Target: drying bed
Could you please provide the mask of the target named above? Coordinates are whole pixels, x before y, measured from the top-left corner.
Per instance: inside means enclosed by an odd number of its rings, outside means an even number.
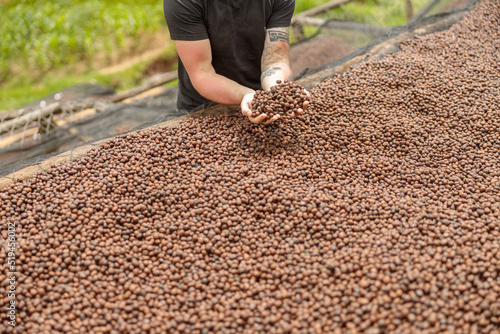
[[[183,333],[358,333],[411,332],[498,333],[500,326],[500,30],[500,7],[497,1],[483,1],[458,23],[447,30],[405,41],[399,52],[336,75],[310,90],[311,102],[305,113],[287,122],[279,120],[269,126],[253,125],[242,115],[216,116],[184,120],[178,127],[151,129],[113,138],[78,160],[57,165],[29,180],[12,185],[0,191],[1,226],[14,225],[19,246],[16,252],[17,327],[5,326],[6,332]],[[5,274],[7,253],[0,254]],[[3,296],[2,305],[7,305],[10,299]],[[1,237],[9,237],[5,228]]]

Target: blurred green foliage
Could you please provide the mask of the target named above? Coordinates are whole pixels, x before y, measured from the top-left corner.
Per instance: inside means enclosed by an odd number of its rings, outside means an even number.
[[[295,10],[294,14],[297,14],[306,10],[319,6],[328,2],[332,0],[296,0]]]
[[[46,1],[22,0],[20,1],[3,1],[0,5],[0,16],[2,20],[0,27],[0,83],[6,82],[13,73],[30,73],[36,76],[42,75],[51,70],[82,61],[90,61],[98,52],[110,53],[115,49],[128,47],[127,43],[145,33],[157,30],[164,25],[163,8],[161,2],[156,0],[137,1],[69,0]]]
[[[402,0],[358,0],[346,4],[340,7],[330,11],[323,15],[323,18],[343,20],[380,26],[386,26],[391,27],[403,25],[407,24],[406,9],[406,1]],[[415,14],[431,0],[411,0],[414,14]]]

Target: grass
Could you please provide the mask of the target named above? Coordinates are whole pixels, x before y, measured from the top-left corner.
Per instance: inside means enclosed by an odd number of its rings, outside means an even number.
[[[97,70],[88,70],[76,75],[68,75],[64,69],[57,71],[49,76],[45,76],[39,81],[35,83],[28,77],[24,76],[19,77],[3,85],[0,94],[0,106],[7,106],[6,111],[8,107],[15,108],[31,103],[52,93],[77,84],[86,83],[98,84],[113,87],[119,90],[125,90],[136,86],[141,83],[143,77],[142,73],[149,62],[141,61],[121,71],[110,74],[102,74]],[[159,58],[169,59],[175,53],[173,46],[166,49]]]
[[[296,3],[295,10],[294,14],[296,14],[321,5],[326,3],[330,1],[331,0],[297,0]]]
[[[407,22],[405,0],[356,0],[329,12],[324,15],[325,18],[343,20],[374,25],[391,27],[405,25]],[[430,1],[428,0],[412,0],[413,9],[414,15]]]
[[[329,11],[319,16],[325,19],[332,19],[341,20],[380,26],[392,27],[405,25],[407,21],[405,0],[356,0],[335,9]],[[414,15],[431,0],[411,0],[413,8]],[[305,36],[309,37],[313,35],[318,31],[318,27],[310,27],[306,26],[304,29]],[[358,47],[364,45],[365,38],[358,36],[361,40],[352,42]],[[329,1],[315,1],[320,5]],[[304,0],[307,2],[314,2],[314,0]],[[344,33],[349,35],[349,32]]]

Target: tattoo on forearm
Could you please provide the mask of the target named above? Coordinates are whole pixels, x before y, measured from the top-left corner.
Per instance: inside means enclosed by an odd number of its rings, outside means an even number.
[[[270,41],[273,42],[278,41],[288,43],[289,39],[289,33],[284,31],[268,30]]]
[[[265,79],[263,78],[269,77],[277,73],[277,71],[283,70],[279,67],[275,66],[276,67],[270,67],[265,69],[261,75],[261,81]]]
[[[266,31],[270,38],[266,40],[261,60],[261,66],[262,70],[261,81],[275,75],[284,69],[289,67],[289,44],[288,40],[289,34],[289,28],[273,28]]]

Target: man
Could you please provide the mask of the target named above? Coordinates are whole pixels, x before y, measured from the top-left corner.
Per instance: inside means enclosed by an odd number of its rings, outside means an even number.
[[[289,28],[295,5],[295,0],[164,0],[164,11],[171,38],[174,42],[179,58],[178,70],[179,76],[179,92],[177,105],[178,109],[190,110],[202,108],[217,103],[229,105],[240,105],[242,113],[255,123],[268,124],[278,119],[279,114],[267,120],[267,115],[263,114],[256,117],[251,117],[251,103],[256,90],[261,89],[267,90],[279,80],[287,80],[292,74],[289,64]],[[297,114],[307,107],[307,101]]]

